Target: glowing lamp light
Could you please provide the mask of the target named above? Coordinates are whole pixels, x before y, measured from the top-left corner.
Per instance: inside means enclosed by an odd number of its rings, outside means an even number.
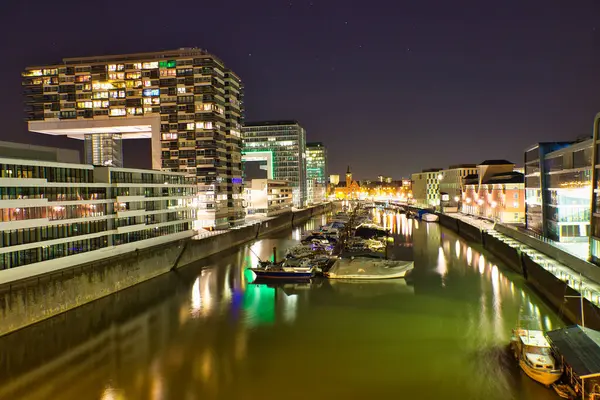
[[[484,201],[481,199],[480,198],[477,202],[477,203],[479,206],[483,205]]]
[[[497,202],[496,201],[492,201],[491,203],[491,207],[494,208],[498,207],[497,206]]]
[[[455,202],[457,202],[461,199],[460,198],[459,196],[455,196],[454,199]]]
[[[470,203],[471,203],[471,198],[466,198],[466,200],[465,200],[467,204]]]

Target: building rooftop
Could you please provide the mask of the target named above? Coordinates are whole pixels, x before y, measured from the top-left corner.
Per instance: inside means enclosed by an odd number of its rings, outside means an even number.
[[[186,57],[191,57],[208,56],[222,63],[222,61],[217,57],[211,54],[206,50],[198,48],[178,48],[180,49],[138,53],[132,53],[116,55],[102,55],[67,58],[63,58],[62,62],[47,64],[44,65],[49,66],[58,66],[66,64],[84,64],[101,63],[109,61],[119,61],[152,60],[156,60],[169,58]],[[26,69],[39,67],[37,66],[31,66],[26,68]]]
[[[258,126],[268,126],[289,125],[299,125],[298,121],[294,120],[273,120],[269,121],[262,121],[246,122],[243,127]]]
[[[324,147],[323,143],[321,142],[307,142],[306,145],[306,147]]]
[[[600,332],[587,328],[576,325],[548,332],[546,333],[552,344],[556,347],[567,363],[580,378],[592,377],[600,375]]]
[[[486,160],[480,163],[479,165],[514,165],[514,163],[507,160],[499,159],[494,159],[490,160]]]
[[[510,172],[505,172],[492,175],[489,179],[481,183],[488,184],[512,183],[524,183],[524,174],[514,171],[508,171]]]
[[[458,164],[454,165],[450,165],[448,169],[452,169],[469,168],[476,168],[477,165],[475,164]]]
[[[440,168],[432,168],[428,169],[424,169],[420,172],[426,173],[427,172],[437,172],[443,170]]]

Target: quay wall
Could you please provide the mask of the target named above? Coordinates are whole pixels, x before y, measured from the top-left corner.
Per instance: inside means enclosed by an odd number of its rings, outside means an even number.
[[[286,213],[264,221],[200,239],[186,238],[104,259],[100,261],[88,263],[0,285],[0,336],[1,336],[122,290],[202,259],[235,247],[258,238],[302,223],[312,217],[331,210],[333,205],[328,203],[294,212]]]
[[[552,306],[556,309],[561,317],[572,324],[581,324],[581,298],[570,298],[564,296],[579,296],[579,293],[538,264],[525,254],[478,228],[463,221],[448,215],[435,213],[439,216],[439,224],[455,232],[467,240],[481,245],[510,268],[524,277],[529,285],[533,288]],[[588,278],[600,281],[600,269],[594,269],[593,265],[563,251],[529,236],[510,227],[496,224],[495,230],[537,250],[562,263],[568,265]],[[593,329],[600,330],[600,312],[599,308],[584,298],[584,306],[585,326]]]

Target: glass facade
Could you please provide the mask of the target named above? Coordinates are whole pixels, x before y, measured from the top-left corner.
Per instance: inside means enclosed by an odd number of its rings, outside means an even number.
[[[309,204],[320,202],[325,200],[325,190],[327,183],[328,176],[327,171],[327,151],[322,143],[313,142],[306,145],[306,164],[307,186],[307,200]]]
[[[196,214],[192,204],[197,192],[196,177],[182,174],[79,165],[60,164],[32,161],[12,161],[0,159],[0,176],[4,177],[4,186],[0,187],[0,269],[6,269],[134,242],[189,231],[192,235],[191,226]],[[5,183],[14,179],[13,185]]]
[[[86,134],[84,137],[85,162],[90,165],[103,166],[123,167],[122,134],[117,134],[105,133],[103,134]]]
[[[161,168],[166,171],[190,173],[197,176],[201,191],[205,209],[213,210],[211,214],[204,214],[208,220],[201,225],[208,227],[226,228],[243,222],[241,160],[241,128],[243,120],[243,87],[240,78],[216,57],[201,49],[186,48],[172,51],[118,56],[65,59],[61,65],[27,69],[22,75],[26,101],[26,112],[28,121],[98,120],[113,121],[158,115],[160,123],[160,138]],[[85,134],[86,162],[95,165],[122,167],[121,135],[110,132],[101,133]]]
[[[587,242],[591,232],[590,225],[591,212],[590,207],[591,202],[592,164],[592,140],[574,142],[540,143],[525,153],[525,184],[527,229],[558,242]]]
[[[296,121],[277,121],[273,122],[254,123],[243,127],[244,153],[271,151],[273,155],[273,179],[287,181],[292,186],[294,207],[306,207],[307,201],[306,158],[306,132]]]

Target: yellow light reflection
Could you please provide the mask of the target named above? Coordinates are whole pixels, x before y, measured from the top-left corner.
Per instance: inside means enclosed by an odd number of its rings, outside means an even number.
[[[479,260],[479,271],[482,276],[485,270],[485,260],[483,256],[484,255],[480,255]]]
[[[448,271],[447,264],[447,263],[444,252],[441,246],[440,245],[438,253],[437,269],[437,271],[442,277],[446,276]]]
[[[455,252],[458,259],[460,256],[460,244],[458,240],[456,240],[455,245]]]
[[[471,247],[468,247],[467,250],[467,263],[470,267],[472,265],[473,255],[472,256],[472,251]]]

